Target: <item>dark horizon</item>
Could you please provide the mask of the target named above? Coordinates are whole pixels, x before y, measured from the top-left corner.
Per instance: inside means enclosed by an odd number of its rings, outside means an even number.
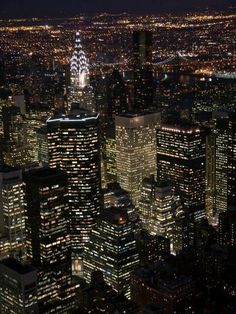
[[[49,0],[51,1],[42,0],[36,3],[31,0],[20,0],[22,1],[13,0],[5,1],[1,5],[0,17],[5,18],[12,17],[16,18],[27,17],[41,17],[45,16],[58,17],[71,16],[84,13],[91,14],[102,12],[113,13],[121,13],[125,12],[133,14],[146,14],[171,13],[175,14],[204,11],[207,9],[212,10],[224,10],[234,6],[235,9],[234,0],[166,0],[163,4],[163,0],[138,0],[136,1],[132,0],[128,1],[122,0],[112,3],[111,0],[101,0],[99,5],[96,0],[82,0],[78,2],[78,0],[70,0],[66,2],[63,0]]]

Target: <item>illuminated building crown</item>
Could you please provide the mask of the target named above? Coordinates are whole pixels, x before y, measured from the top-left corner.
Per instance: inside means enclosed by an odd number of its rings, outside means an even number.
[[[86,56],[81,44],[80,35],[77,31],[76,36],[75,49],[72,56],[71,61],[71,84],[75,87],[81,88],[82,89],[89,85],[89,67]]]

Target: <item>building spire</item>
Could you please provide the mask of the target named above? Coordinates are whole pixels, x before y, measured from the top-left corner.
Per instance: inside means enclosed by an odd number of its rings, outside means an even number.
[[[86,56],[81,43],[80,34],[78,31],[76,34],[75,47],[71,60],[71,85],[75,87],[76,88],[80,88],[82,89],[89,85],[89,67]]]

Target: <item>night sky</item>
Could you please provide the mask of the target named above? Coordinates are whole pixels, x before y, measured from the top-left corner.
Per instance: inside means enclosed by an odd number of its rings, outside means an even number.
[[[123,12],[125,11],[131,13],[152,13],[175,12],[177,13],[192,10],[196,10],[194,11],[205,9],[206,7],[224,9],[231,5],[235,4],[236,0],[0,0],[0,17],[19,17],[44,16],[42,15],[51,16],[75,15],[82,12],[88,13],[101,12]]]

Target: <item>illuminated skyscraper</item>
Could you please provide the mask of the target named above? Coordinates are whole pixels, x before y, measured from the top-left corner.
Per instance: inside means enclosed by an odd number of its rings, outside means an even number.
[[[185,212],[194,212],[195,218],[199,218],[205,215],[205,168],[206,146],[206,131],[192,125],[162,125],[157,132],[157,176],[158,180],[167,182],[175,188],[175,192],[182,198]]]
[[[70,111],[72,103],[79,103],[82,108],[89,110],[93,112],[95,111],[95,100],[94,96],[93,89],[90,84],[89,67],[87,59],[81,43],[80,34],[78,31],[76,34],[75,48],[72,56],[71,63],[70,67],[71,81],[69,92],[68,107],[68,111]]]
[[[68,178],[70,217],[72,247],[73,253],[79,253],[85,244],[89,239],[90,232],[95,223],[100,211],[101,201],[101,182],[100,159],[100,150],[98,128],[99,115],[81,113],[80,115],[74,116],[62,116],[49,119],[47,124],[48,132],[49,165],[53,168],[58,168],[67,172]]]
[[[3,123],[3,139],[2,146],[0,150],[0,154],[2,154],[2,163],[13,166],[17,166],[21,167],[27,165],[28,161],[27,147],[26,136],[26,123],[24,117],[21,113],[19,108],[14,106],[8,107],[3,107],[2,111]]]
[[[180,199],[175,195],[172,187],[166,184],[162,183],[157,183],[154,179],[154,177],[143,179],[143,184],[142,189],[141,198],[139,202],[139,211],[141,220],[144,228],[149,231],[150,234],[155,235],[160,235],[165,237],[171,240],[171,244],[173,248],[175,225],[177,216],[182,212],[182,208],[180,203]]]
[[[117,176],[116,157],[116,147],[115,130],[113,129],[109,129],[105,136],[105,142],[104,155],[103,153],[104,158],[103,159],[104,165],[105,171],[104,169],[105,175],[105,183],[108,184],[108,183],[117,181]]]
[[[24,177],[25,185],[26,221],[26,242],[27,256],[32,263],[38,270],[38,300],[40,309],[40,313],[69,313],[73,308],[73,300],[74,294],[71,282],[71,245],[69,231],[68,185],[67,176],[65,172],[56,169],[46,168],[32,170],[27,172]]]
[[[134,237],[133,226],[132,222],[129,220],[127,212],[126,210],[115,208],[109,208],[102,211],[96,226],[93,228],[89,243],[85,246],[84,268],[85,280],[90,283],[92,271],[99,270],[103,272],[105,281],[115,289],[119,293],[124,292],[126,296],[130,297],[130,274],[137,266],[139,262],[138,254],[136,248],[136,242]]]
[[[46,126],[46,122],[47,120],[50,116],[50,110],[48,105],[42,104],[34,104],[26,115],[27,131],[27,146],[29,158],[30,161],[34,162],[34,161],[38,162],[39,149],[37,137],[37,133],[39,129],[45,126]]]
[[[141,111],[145,110],[152,109],[153,101],[153,95],[154,87],[152,67],[152,32],[143,30],[133,31],[133,51],[134,83],[134,110]]]
[[[218,217],[219,213],[223,212],[227,210],[228,202],[228,173],[229,163],[228,165],[229,159],[229,123],[228,119],[218,119],[216,125],[216,131],[215,154],[215,203],[213,215],[214,216]]]
[[[143,178],[156,174],[156,131],[160,121],[160,113],[152,113],[150,114],[128,114],[116,116],[116,153],[117,175],[117,180],[120,184],[122,188],[130,193],[133,202],[135,205],[140,197]]]
[[[215,149],[215,172],[214,209],[213,215],[217,218],[221,212],[227,211],[228,207],[233,203],[235,203],[236,191],[236,118],[235,114],[230,114],[229,118],[222,119],[218,119],[216,123],[216,127],[215,134],[216,132]]]
[[[48,155],[48,145],[47,132],[47,128],[46,126],[37,130],[37,152],[38,154],[37,159],[38,161],[41,166],[46,166],[49,164]]]
[[[25,219],[23,199],[24,195],[23,189],[22,170],[15,168],[6,166],[2,166],[0,169],[0,258],[5,257],[11,255],[11,256],[20,257],[22,254],[24,249],[25,233]]]
[[[214,223],[214,217],[216,212],[215,203],[215,196],[216,174],[216,135],[214,132],[210,132],[212,133],[208,135],[206,139],[206,209],[207,217],[210,223]]]

